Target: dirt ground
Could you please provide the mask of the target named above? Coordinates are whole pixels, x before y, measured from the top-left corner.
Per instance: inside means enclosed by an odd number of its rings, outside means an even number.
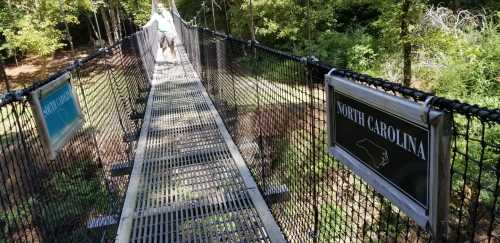
[[[71,51],[59,51],[48,59],[47,69],[45,74],[42,69],[44,59],[42,57],[30,55],[19,61],[18,65],[11,63],[6,65],[6,72],[12,89],[22,88],[28,86],[36,81],[45,79],[51,74],[69,65],[72,60],[79,59],[86,57],[93,49],[89,47],[80,47],[75,50],[75,56],[74,58]],[[5,84],[1,82],[0,87],[0,93],[3,93],[6,89]]]

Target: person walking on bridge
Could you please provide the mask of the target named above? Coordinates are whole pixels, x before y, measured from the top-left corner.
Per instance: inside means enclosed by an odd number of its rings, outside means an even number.
[[[175,39],[177,38],[177,34],[173,23],[173,19],[170,13],[166,11],[163,7],[159,7],[158,16],[157,21],[158,19],[158,29],[160,33],[160,46],[162,50],[163,55],[168,62],[174,63],[177,61],[177,57],[175,47]]]

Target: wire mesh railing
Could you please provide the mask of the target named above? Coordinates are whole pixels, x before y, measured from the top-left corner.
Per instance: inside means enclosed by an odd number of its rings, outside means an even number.
[[[108,48],[101,49],[84,60],[77,60],[72,65],[47,79],[25,89],[8,92],[0,98],[0,242],[102,242],[114,238],[128,182],[128,175],[112,175],[112,167],[119,164],[132,165],[136,143],[135,138],[142,125],[142,119],[150,86],[149,80],[152,76],[152,65],[156,49],[149,40],[154,37],[149,27],[144,29]],[[45,153],[30,105],[29,98],[30,92],[69,72],[71,75],[71,83],[77,95],[85,120],[84,125],[70,141],[61,150],[55,160],[51,160]]]
[[[174,12],[174,21],[191,61],[257,182],[274,216],[288,240],[296,242],[316,242],[337,241],[360,242],[423,242],[433,240],[440,240],[452,242],[500,242],[499,186],[500,174],[500,109],[492,110],[439,97],[431,98],[430,103],[434,108],[451,112],[453,116],[453,135],[451,155],[451,180],[448,231],[447,237],[433,237],[341,163],[329,156],[327,147],[326,100],[323,76],[332,68],[312,60],[287,54],[256,43],[239,39],[188,24]],[[364,85],[418,102],[424,102],[431,94],[346,70],[335,70],[334,74]],[[288,191],[277,198],[266,195],[275,195],[276,191]]]

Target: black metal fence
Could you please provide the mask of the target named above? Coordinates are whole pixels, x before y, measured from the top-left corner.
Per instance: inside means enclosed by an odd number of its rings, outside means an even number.
[[[259,44],[241,40],[202,28],[191,26],[175,15],[175,23],[189,56],[205,87],[219,112],[264,195],[273,195],[278,191],[290,191],[282,197],[266,197],[267,202],[287,239],[296,242],[316,241],[381,242],[425,242],[434,238],[348,169],[328,155],[326,127],[326,100],[324,86],[324,76],[331,68],[314,61],[278,51]],[[449,228],[446,242],[500,242],[499,182],[500,178],[500,110],[491,110],[435,96],[430,102],[434,108],[449,111],[453,116],[453,133],[451,161],[451,184]],[[333,73],[358,83],[421,103],[431,94],[346,70],[337,70]]]
[[[109,48],[101,49],[86,59],[74,62],[71,66],[46,80],[39,82],[28,88],[7,93],[0,98],[0,242],[97,242],[114,238],[128,182],[128,175],[116,176],[111,173],[112,166],[133,164],[134,149],[136,145],[135,138],[142,125],[142,116],[150,87],[141,56],[151,58],[151,46],[144,31],[140,31]],[[71,72],[71,82],[77,94],[85,119],[85,124],[61,151],[55,160],[50,160],[44,152],[29,102],[29,93],[39,87],[50,82],[66,72]]]

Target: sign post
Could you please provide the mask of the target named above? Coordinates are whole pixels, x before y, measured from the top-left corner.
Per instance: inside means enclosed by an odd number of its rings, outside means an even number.
[[[449,156],[451,133],[451,117],[449,113],[433,109],[424,104],[413,102],[336,76],[326,75],[326,86],[328,101],[328,116],[329,150],[332,155],[348,167],[356,174],[410,217],[420,226],[433,233],[435,240],[446,236],[450,174]]]
[[[80,106],[76,95],[70,83],[70,73],[66,73],[55,80],[33,91],[30,96],[31,106],[44,147],[49,155],[50,159],[55,159],[59,150],[72,138],[81,127],[84,121]]]

